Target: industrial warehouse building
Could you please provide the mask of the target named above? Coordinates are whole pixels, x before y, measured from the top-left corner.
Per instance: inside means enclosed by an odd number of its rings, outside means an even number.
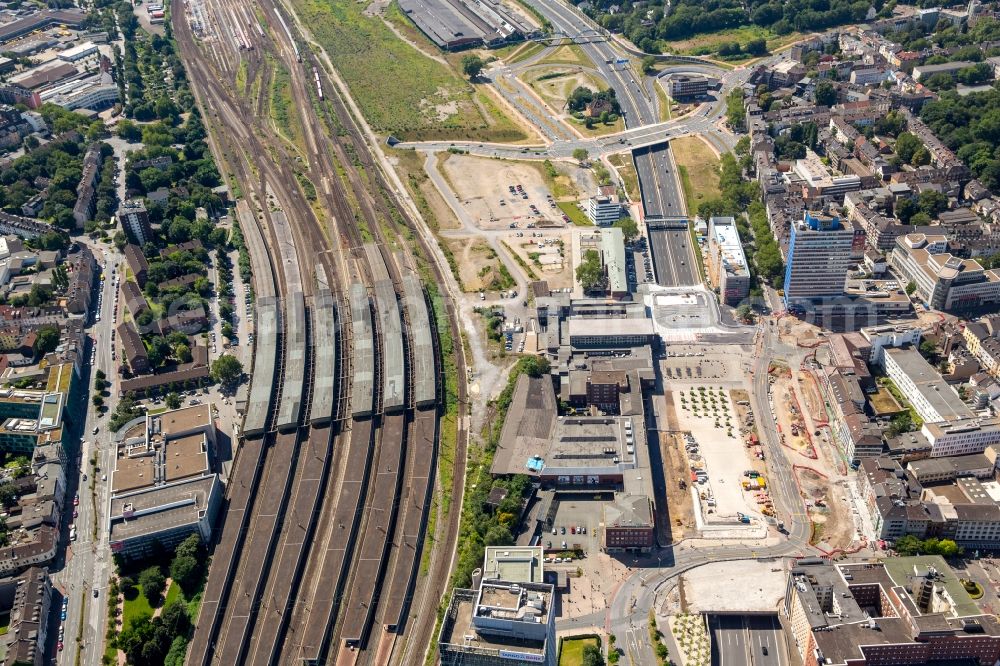
[[[489,0],[400,0],[399,5],[402,10],[427,37],[444,50],[454,50],[482,46],[498,46],[502,44],[520,40],[532,34],[534,29],[527,21],[501,2]]]

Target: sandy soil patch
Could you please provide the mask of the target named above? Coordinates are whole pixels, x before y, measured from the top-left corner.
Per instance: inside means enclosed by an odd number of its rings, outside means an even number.
[[[568,163],[551,163],[556,172],[554,177],[546,172],[546,166],[542,164],[474,157],[465,155],[450,155],[440,168],[460,201],[480,229],[509,229],[512,225],[525,230],[530,223],[540,227],[566,227],[561,213],[555,205],[555,200],[575,200],[582,196],[577,184],[593,178],[590,172]],[[596,191],[596,185],[586,191]]]
[[[540,278],[546,280],[551,288],[556,289],[573,286],[571,229],[560,230],[526,231],[521,238],[513,232],[504,240],[535,272]]]
[[[855,539],[855,529],[853,521],[846,513],[848,504],[842,484],[834,482],[824,474],[814,469],[796,466],[794,470],[808,514],[813,526],[812,543],[829,552],[835,549],[849,547]]]
[[[801,412],[801,407],[793,386],[791,372],[786,365],[771,365],[770,374],[772,383],[771,394],[774,413],[782,445],[806,459],[816,460],[817,454],[805,421]]]
[[[466,291],[474,292],[501,288],[502,277],[499,270],[501,265],[500,259],[494,250],[484,240],[473,237],[456,238],[452,237],[441,239],[455,256],[459,270],[462,284]]]

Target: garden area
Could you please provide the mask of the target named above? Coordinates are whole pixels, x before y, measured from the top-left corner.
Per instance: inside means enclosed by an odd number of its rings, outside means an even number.
[[[117,576],[112,578],[107,601],[110,616],[103,664],[117,664],[121,653],[129,665],[162,664],[166,666],[183,666],[187,646],[199,606],[207,568],[207,554],[198,534],[193,534],[178,545],[169,559],[163,550],[151,558],[139,562],[119,563]]]

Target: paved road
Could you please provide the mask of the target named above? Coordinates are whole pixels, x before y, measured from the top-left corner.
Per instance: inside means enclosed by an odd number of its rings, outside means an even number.
[[[695,249],[691,247],[691,234],[687,229],[675,230],[658,230],[650,229],[648,233],[655,275],[658,284],[665,286],[675,286],[694,285],[701,282],[697,266],[693,258]]]
[[[721,666],[784,666],[788,663],[786,659],[780,624],[775,615],[758,616],[720,615],[711,615],[709,621],[712,644],[712,663]]]
[[[724,616],[714,615],[709,617],[709,627],[712,646],[712,663],[721,666],[750,666],[750,643],[743,616]]]
[[[76,641],[82,613],[84,622],[82,640],[81,663],[99,665],[107,609],[105,596],[111,564],[106,525],[108,494],[108,484],[101,478],[113,465],[112,449],[107,435],[107,416],[97,413],[89,402],[89,392],[84,392],[81,404],[71,406],[80,415],[82,440],[79,457],[68,465],[68,491],[79,493],[80,503],[75,507],[71,498],[68,502],[66,522],[77,525],[77,539],[67,548],[63,567],[54,574],[55,584],[69,599],[65,629],[64,649],[57,657],[57,663],[75,664],[78,646]],[[105,281],[98,286],[103,298],[100,311],[101,321],[93,320],[90,330],[97,356],[91,370],[103,369],[110,380],[115,381],[111,334],[115,323],[113,282],[109,272]],[[124,259],[112,246],[92,246],[99,264],[116,265]],[[93,475],[89,463],[90,457],[97,455],[99,471]],[[112,396],[118,392],[116,386],[111,387]],[[92,383],[93,375],[87,375],[86,380]],[[94,588],[98,591],[98,599],[93,597]],[[78,512],[77,518],[71,517],[74,509]]]

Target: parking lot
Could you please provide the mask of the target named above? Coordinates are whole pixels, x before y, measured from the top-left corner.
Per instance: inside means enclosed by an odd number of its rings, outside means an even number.
[[[602,500],[598,499],[592,494],[570,495],[558,503],[552,528],[542,534],[542,542],[546,549],[561,550],[576,550],[588,555],[600,551],[599,532],[600,523],[603,512],[601,508]]]
[[[655,282],[652,263],[649,252],[648,240],[644,237],[640,237],[626,248],[626,269],[629,282],[633,285]]]

